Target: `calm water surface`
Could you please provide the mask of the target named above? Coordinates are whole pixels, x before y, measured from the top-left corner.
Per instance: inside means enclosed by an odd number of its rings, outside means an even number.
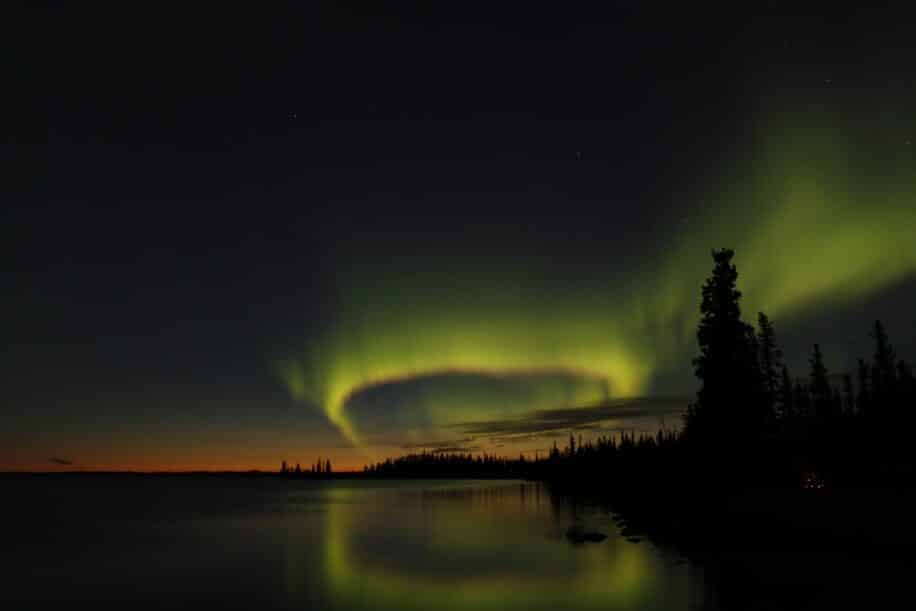
[[[268,478],[83,476],[14,478],[2,482],[6,491],[2,532],[6,567],[1,598],[20,608],[91,602],[95,607],[345,609],[694,609],[703,606],[704,573],[672,552],[658,549],[648,542],[631,543],[619,535],[609,512],[555,503],[538,483],[481,481],[441,482],[292,481]],[[605,542],[571,545],[564,534],[575,521],[609,535]]]

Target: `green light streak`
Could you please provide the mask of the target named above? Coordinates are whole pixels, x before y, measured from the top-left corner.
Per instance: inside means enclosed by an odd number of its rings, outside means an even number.
[[[735,246],[746,313],[762,309],[777,317],[789,316],[815,305],[836,305],[853,298],[866,296],[916,273],[916,242],[912,239],[916,226],[916,153],[901,136],[893,139],[875,132],[871,126],[859,126],[860,119],[825,112],[801,111],[766,120],[757,127],[754,161],[744,164],[739,172],[702,198],[710,212],[700,216],[678,245],[669,267],[702,280],[709,263],[706,254],[713,245]]]

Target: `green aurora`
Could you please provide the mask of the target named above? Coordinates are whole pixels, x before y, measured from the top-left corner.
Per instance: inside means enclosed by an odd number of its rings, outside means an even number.
[[[694,191],[673,195],[687,212],[680,224],[668,224],[669,239],[661,239],[642,255],[627,254],[625,269],[613,257],[580,265],[561,264],[542,254],[476,256],[473,261],[446,254],[398,259],[382,258],[341,265],[334,270],[338,302],[330,323],[308,333],[309,343],[299,355],[276,362],[277,371],[293,397],[321,408],[348,441],[358,447],[369,441],[352,414],[361,396],[379,386],[452,373],[525,380],[525,392],[490,397],[429,387],[412,400],[417,425],[404,432],[411,438],[449,422],[519,415],[538,409],[577,406],[651,393],[654,375],[689,366],[698,311],[699,288],[708,271],[711,247],[734,246],[747,319],[762,309],[777,320],[787,320],[815,307],[831,307],[899,283],[916,272],[916,151],[898,131],[873,129],[861,116],[811,108],[770,114],[750,130],[745,149],[753,152],[718,168],[719,175],[696,180]],[[608,227],[609,241],[626,227]]]

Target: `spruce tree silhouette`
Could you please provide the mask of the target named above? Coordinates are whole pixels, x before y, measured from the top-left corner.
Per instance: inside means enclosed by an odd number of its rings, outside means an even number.
[[[831,413],[832,401],[832,395],[829,383],[827,370],[823,362],[823,356],[819,344],[814,344],[812,356],[809,360],[810,368],[810,381],[811,397],[814,409],[814,415],[819,419],[824,421],[828,419]]]
[[[776,344],[774,327],[768,316],[762,312],[758,312],[758,327],[757,338],[760,368],[766,406],[769,414],[774,413],[780,389],[780,375],[782,352]]]
[[[779,392],[779,416],[781,420],[786,420],[792,417],[794,412],[793,407],[794,403],[793,396],[793,387],[791,377],[787,366],[783,364],[781,371],[781,378]]]
[[[872,372],[872,394],[875,404],[880,405],[882,410],[886,412],[891,408],[890,404],[893,403],[896,378],[896,355],[881,321],[876,319],[871,336],[875,342],[875,351]]]
[[[696,402],[689,406],[685,419],[685,431],[688,437],[709,444],[719,444],[759,435],[767,419],[766,407],[757,355],[757,342],[753,328],[742,320],[739,303],[741,294],[736,287],[738,275],[736,267],[731,263],[734,253],[731,249],[712,250],[712,256],[715,262],[712,274],[702,287],[701,316],[697,334],[700,353],[694,360],[695,374],[701,383]]]

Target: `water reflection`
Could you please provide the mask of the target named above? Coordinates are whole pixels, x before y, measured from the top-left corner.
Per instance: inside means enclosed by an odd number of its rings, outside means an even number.
[[[345,486],[327,488],[325,580],[329,601],[339,608],[405,609],[449,608],[454,609],[592,609],[691,608],[697,597],[695,576],[673,558],[646,544],[634,545],[618,536],[608,513],[595,509],[586,510],[551,501],[539,484],[463,482],[389,485],[373,487]],[[600,544],[569,545],[564,534],[573,521],[582,521],[612,536]]]
[[[7,478],[2,483],[10,501],[0,507],[0,535],[10,562],[0,594],[0,608],[60,608],[65,602],[91,608],[398,609],[670,609],[694,609],[703,599],[703,572],[646,542],[633,545],[619,535],[608,512],[572,506],[549,496],[539,485],[515,482],[441,482],[295,481],[266,478],[158,478],[85,476],[69,478]],[[609,535],[603,542],[572,545],[565,532],[575,522]]]

